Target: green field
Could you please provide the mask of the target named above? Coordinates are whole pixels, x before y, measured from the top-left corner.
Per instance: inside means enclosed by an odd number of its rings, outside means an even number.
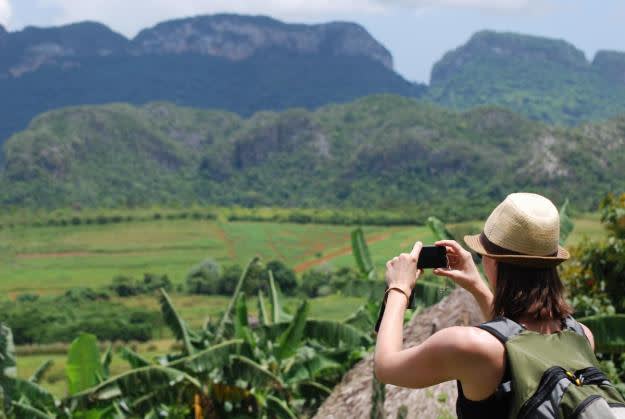
[[[54,227],[19,227],[1,232],[0,237],[2,244],[2,274],[0,289],[12,293],[30,292],[45,293],[57,293],[74,286],[96,287],[108,284],[114,276],[122,274],[137,277],[146,272],[169,275],[173,282],[181,282],[192,266],[209,257],[225,264],[235,262],[243,264],[257,254],[264,260],[281,259],[290,266],[302,269],[329,261],[333,264],[335,257],[349,252],[351,227],[320,225],[283,224],[260,222],[231,222],[180,220],[101,225]],[[414,237],[430,238],[426,228],[396,227],[372,227],[364,229],[370,240],[384,239],[385,254],[376,253],[379,261],[400,250],[398,246]],[[341,265],[351,265],[351,258],[338,258]]]
[[[0,231],[0,261],[2,268],[0,289],[12,296],[26,292],[45,294],[58,293],[75,286],[99,287],[107,285],[117,274],[140,278],[144,273],[167,274],[174,283],[181,282],[191,267],[208,257],[225,264],[236,262],[242,264],[257,254],[264,260],[279,259],[300,272],[320,265],[353,266],[350,245],[350,233],[353,227],[344,226],[258,222],[233,222],[190,220],[164,220],[118,224],[42,227],[17,227]],[[364,227],[376,267],[382,269],[386,261],[399,252],[409,250],[416,238],[430,244],[433,238],[428,228],[415,226],[387,227]],[[576,219],[576,229],[568,242],[575,243],[587,237],[598,238],[604,234],[596,214]]]

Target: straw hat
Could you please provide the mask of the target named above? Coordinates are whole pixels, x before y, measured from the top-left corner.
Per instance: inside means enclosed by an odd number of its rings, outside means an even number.
[[[488,256],[502,262],[518,265],[541,268],[556,266],[569,258],[569,252],[559,245],[559,237],[560,223],[558,210],[550,200],[540,195],[531,193],[514,193],[509,195],[492,211],[485,224],[482,233],[477,235],[465,236],[464,241],[472,250],[479,254]]]

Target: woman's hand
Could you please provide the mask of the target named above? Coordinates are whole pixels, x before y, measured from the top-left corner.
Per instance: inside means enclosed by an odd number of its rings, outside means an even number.
[[[449,269],[439,268],[433,270],[434,274],[450,278],[456,283],[471,293],[477,301],[486,320],[492,318],[492,307],[493,295],[491,290],[482,279],[470,253],[461,247],[456,241],[450,240],[443,240],[435,243],[438,246],[445,246],[447,250],[447,256],[449,263]]]
[[[417,270],[417,261],[423,244],[418,240],[410,253],[403,253],[388,261],[386,265],[387,269],[385,277],[388,287],[397,287],[404,291],[409,297],[415,285],[418,277],[422,272],[422,270]]]
[[[449,263],[449,269],[441,268],[434,269],[433,273],[439,276],[444,276],[449,278],[462,287],[471,292],[475,287],[483,282],[479,272],[472,258],[471,253],[464,249],[454,240],[442,240],[435,243],[436,246],[445,246]]]

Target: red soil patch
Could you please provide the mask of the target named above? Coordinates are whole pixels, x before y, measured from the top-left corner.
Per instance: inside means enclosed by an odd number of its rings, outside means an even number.
[[[296,273],[300,273],[305,271],[311,268],[322,264],[334,258],[348,254],[352,252],[351,246],[346,246],[330,252],[324,255],[320,258],[307,261],[300,264],[296,265],[294,269]],[[371,236],[366,240],[367,244],[371,245],[372,244],[386,239],[390,237],[392,233],[383,233]]]

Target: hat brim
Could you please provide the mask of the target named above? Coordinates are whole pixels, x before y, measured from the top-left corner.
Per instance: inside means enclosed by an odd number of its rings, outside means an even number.
[[[561,246],[558,246],[558,251],[556,255],[552,256],[518,255],[520,254],[493,254],[486,251],[480,240],[480,234],[464,236],[464,241],[468,247],[476,253],[495,259],[499,261],[516,265],[531,267],[542,268],[554,267],[567,260],[570,256],[569,252]]]

